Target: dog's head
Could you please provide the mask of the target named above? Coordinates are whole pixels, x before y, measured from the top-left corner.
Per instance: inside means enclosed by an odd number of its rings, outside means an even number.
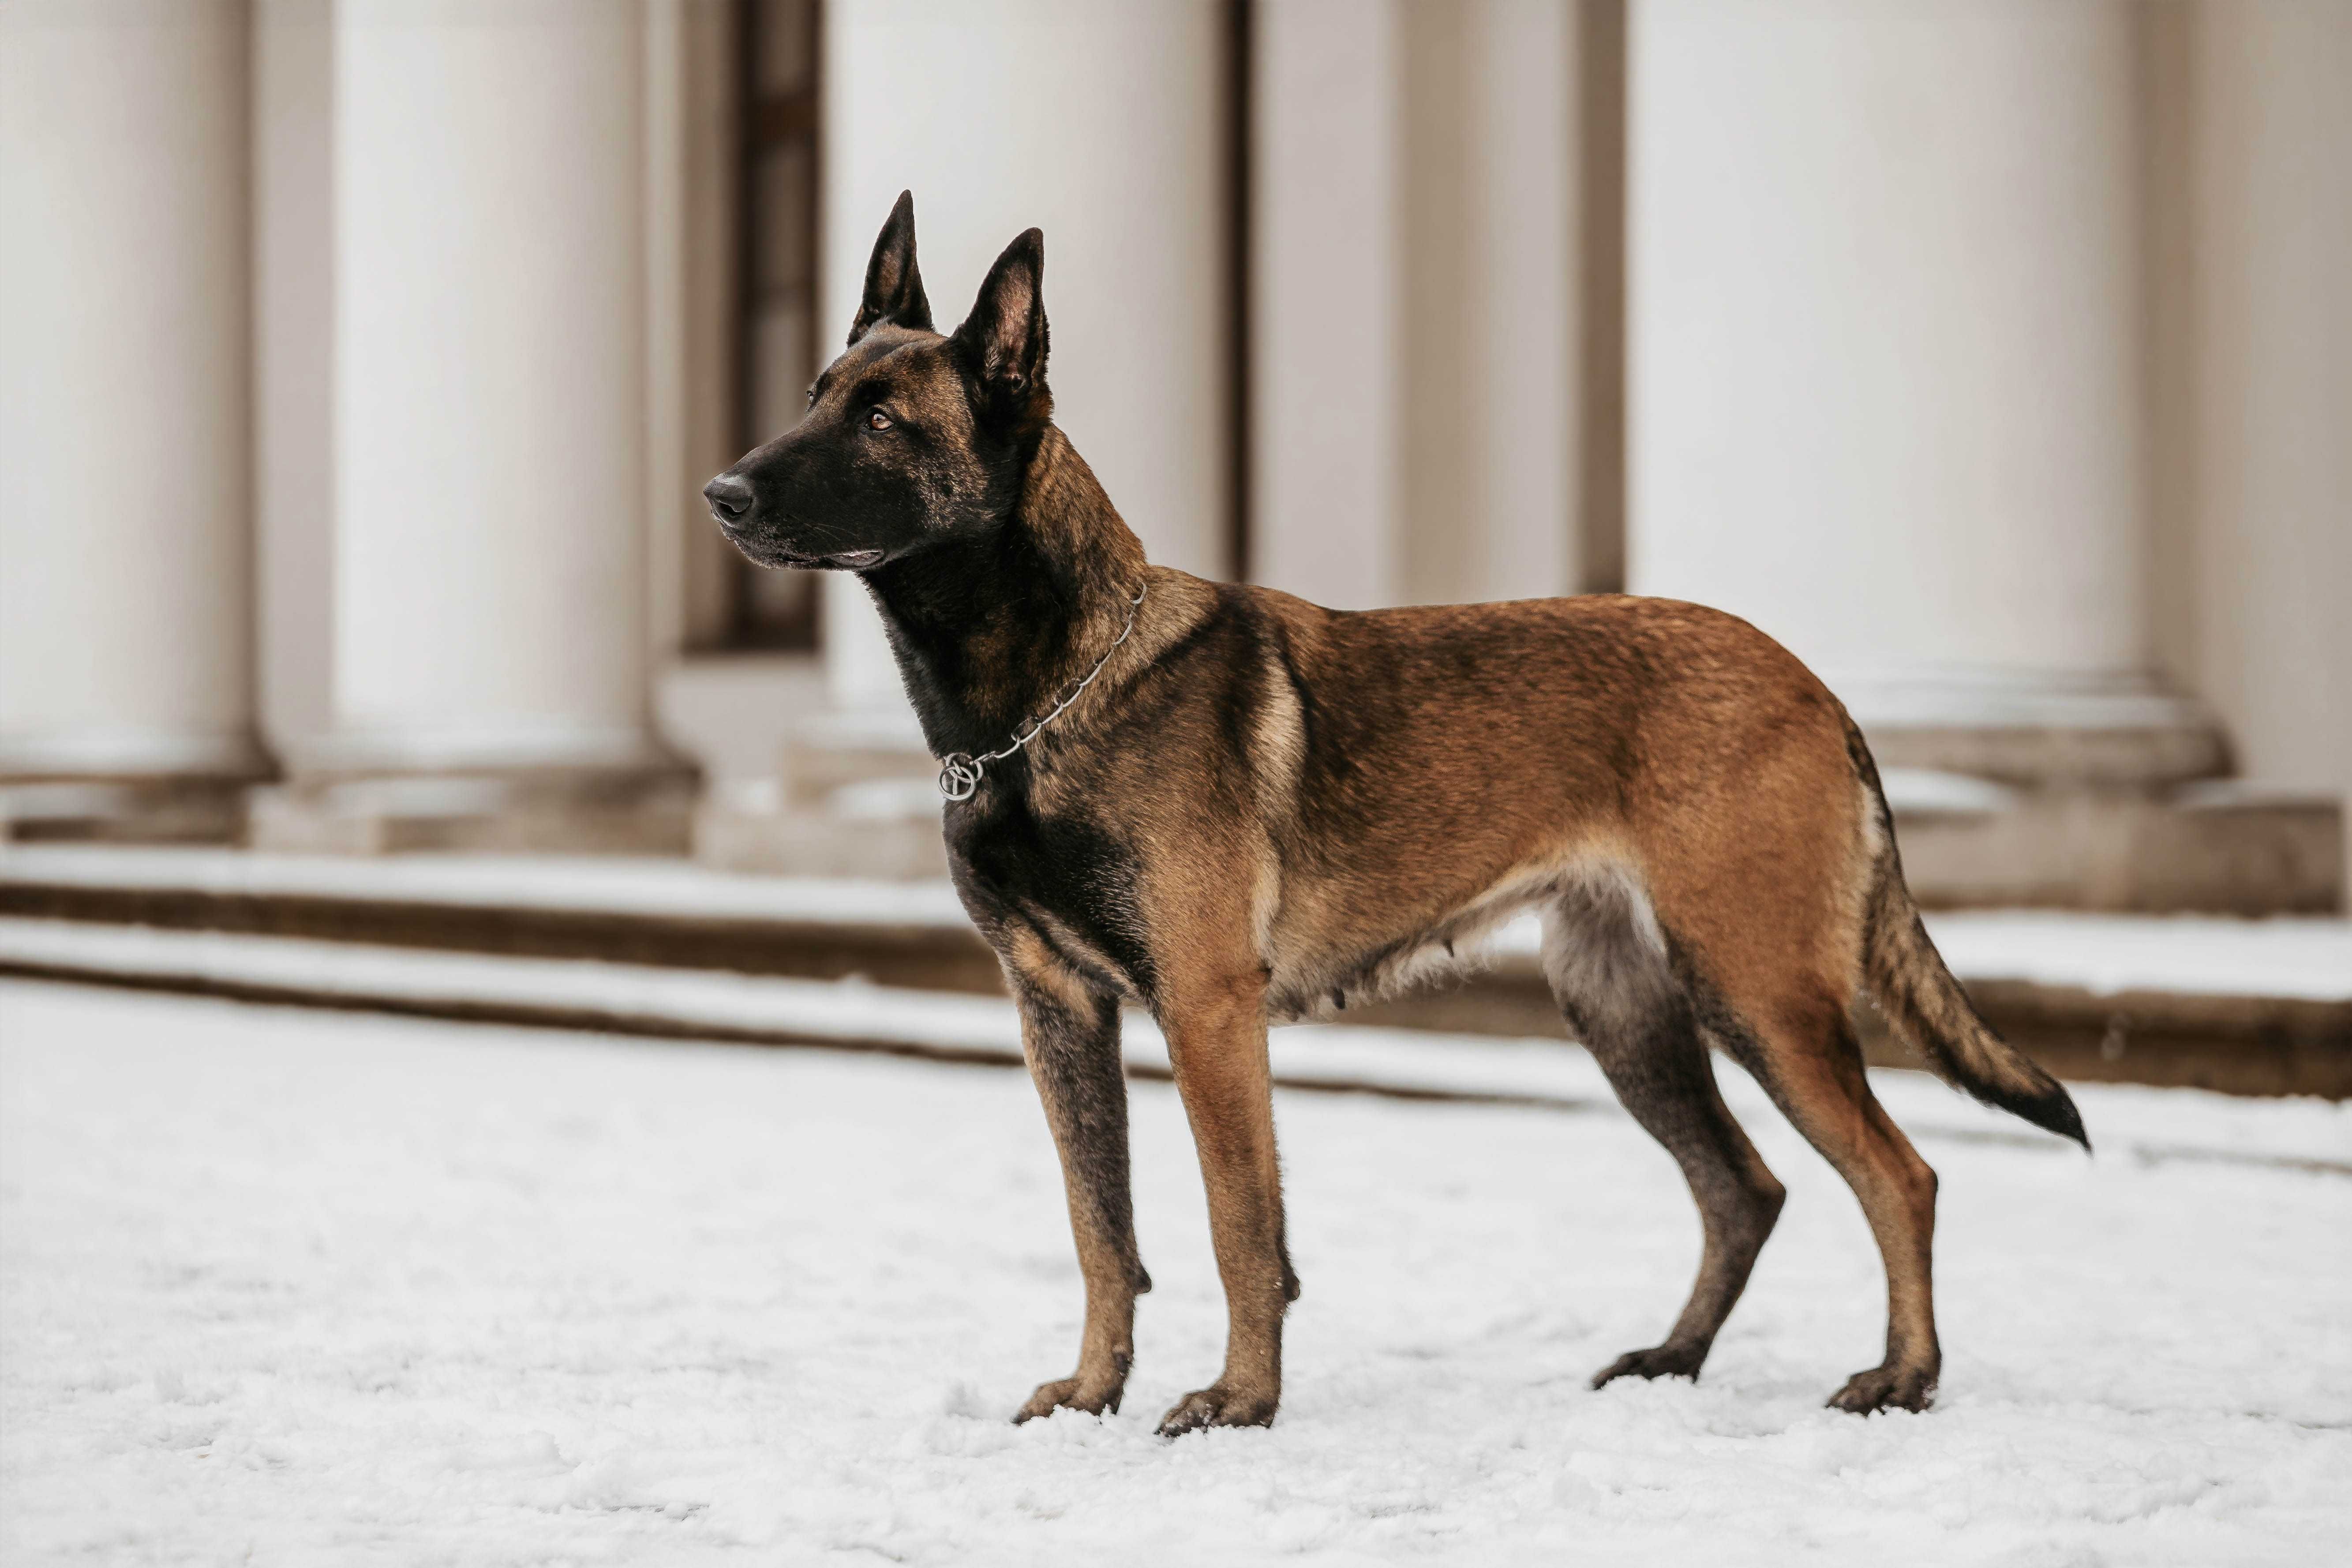
[[[1047,325],[1042,302],[1043,235],[1034,227],[1013,241],[993,265],[965,322],[948,337],[936,333],[917,263],[911,193],[901,195],[877,240],[846,348],[812,386],[809,409],[796,426],[752,450],[706,487],[704,494],[722,531],[752,560],[766,565],[867,571],[949,538],[968,538],[1002,525],[1025,462],[1052,414],[1045,375]]]

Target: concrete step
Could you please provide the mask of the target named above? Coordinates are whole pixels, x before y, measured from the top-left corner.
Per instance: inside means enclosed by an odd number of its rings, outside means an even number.
[[[996,997],[597,963],[428,952],[325,942],[0,918],[0,977],[103,986],[271,1005],[685,1041],[890,1055],[942,1063],[1022,1070],[1020,1021],[1008,1001]],[[1279,1089],[1521,1108],[1571,1115],[1619,1114],[1599,1067],[1582,1051],[1554,1039],[1482,1040],[1341,1024],[1276,1028],[1268,1040],[1273,1081]],[[2210,1102],[2084,1093],[2084,1109],[2102,1156],[2139,1163],[2189,1162],[2348,1176],[2339,1108],[2317,1102],[2268,1110],[2256,1123],[2219,1114]],[[1874,1074],[1879,1098],[1922,1147],[1964,1142],[2074,1157],[2073,1145],[1975,1104],[1915,1070]],[[1125,1016],[1120,1052],[1128,1078],[1165,1082],[1173,1076],[1165,1040],[1149,1016],[1131,1011]],[[1763,1110],[1756,1087],[1734,1075],[1725,1082],[1726,1098],[1743,1116]]]
[[[52,781],[0,783],[0,843],[40,843],[231,845],[241,841],[246,829],[247,789],[244,784],[164,778],[150,782]]]
[[[259,854],[42,848],[0,853],[0,916],[321,941],[416,950],[581,960],[826,980],[859,977],[887,984],[994,994],[1003,988],[997,963],[945,885],[785,882],[711,873],[677,860],[644,860],[605,868],[566,858],[415,856],[368,860]]]
[[[2315,1095],[2336,1100],[2352,1098],[2352,1000],[2241,994],[2213,994],[2144,989],[2106,992],[2076,985],[1962,974],[1964,988],[1990,1026],[2062,1079],[2194,1088],[2245,1095]],[[1559,1032],[1559,1023],[1549,990],[1530,960],[1514,957],[1459,984],[1349,1012],[1349,1019],[1367,1024],[1459,1033],[1528,1036]],[[1866,1001],[1856,1006],[1853,1019],[1867,1060],[1874,1066],[1917,1068],[1919,1060]]]
[[[861,878],[907,881],[944,880],[949,871],[938,813],[936,785],[927,777],[912,784],[931,795],[932,807],[929,816],[908,815],[902,811],[906,781],[899,781],[900,797],[884,800],[890,808],[860,815],[853,809],[785,805],[771,795],[738,791],[724,798],[706,799],[696,807],[693,822],[693,857],[698,863],[722,871],[799,878]],[[856,787],[878,792],[880,781],[868,781]]]
[[[373,862],[197,851],[47,848],[0,854],[0,917],[306,940],[403,950],[574,960],[824,981],[856,980],[948,994],[1001,995],[1001,973],[943,884],[799,881],[732,877],[672,861],[600,866],[576,861],[420,857]],[[1995,1026],[2066,1079],[2204,1087],[2234,1093],[2352,1096],[2352,925],[2332,921],[2173,921],[2092,917],[1956,915],[1931,921],[1958,975]],[[1524,932],[1507,932],[1491,967],[1449,986],[1347,1014],[1349,1022],[1503,1037],[1559,1037],[1563,1032]],[[1859,1020],[1873,1061],[1917,1065],[1870,1015]],[[1982,934],[2003,919],[2034,923],[1990,943]]]
[[[246,843],[257,849],[275,852],[371,856],[419,852],[677,854],[687,850],[697,782],[689,769],[663,763],[606,773],[460,774],[366,778],[259,787],[250,793]]]
[[[1967,775],[1889,768],[1884,776],[1908,883],[1926,908],[2053,908],[2153,913],[2194,912],[2249,915],[2336,912],[2344,908],[2345,845],[2342,805],[2336,800],[2253,791],[2224,780],[2154,790],[2052,785],[2021,788]]]
[[[693,855],[698,862],[719,869],[782,876],[940,879],[949,874],[940,827],[938,763],[925,748],[909,713],[860,720],[856,714],[819,713],[803,717],[779,748],[772,777],[728,781],[710,790],[696,810]]]

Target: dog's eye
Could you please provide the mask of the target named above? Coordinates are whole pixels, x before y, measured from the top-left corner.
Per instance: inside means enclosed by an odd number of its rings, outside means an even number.
[[[885,431],[893,427],[893,421],[880,409],[877,408],[869,412],[866,422],[869,428],[876,431]]]

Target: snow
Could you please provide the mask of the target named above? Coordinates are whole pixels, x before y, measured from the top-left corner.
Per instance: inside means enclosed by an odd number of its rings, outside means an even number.
[[[1785,1218],[1701,1383],[1584,1388],[1591,1369],[1664,1330],[1696,1262],[1696,1222],[1670,1161],[1584,1081],[1591,1113],[1284,1093],[1277,1100],[1303,1298],[1291,1314],[1285,1406],[1275,1428],[1156,1440],[1159,1411],[1213,1373],[1223,1326],[1196,1168],[1172,1089],[1134,1089],[1139,1231],[1159,1289],[1141,1304],[1138,1368],[1123,1414],[1008,1425],[1033,1384],[1069,1370],[1080,1300],[1051,1143],[1020,1073],[828,1054],[639,1042],[4,983],[0,984],[0,1547],[9,1563],[1169,1562],[2247,1563],[2340,1561],[2352,1550],[2352,1176],[2247,1160],[2082,1158],[2047,1139],[1921,1138],[1943,1178],[1938,1280],[1948,1363],[1937,1410],[1861,1420],[1818,1408],[1848,1371],[1876,1359],[1884,1288],[1853,1199],[1734,1074],[1726,1089],[1791,1194]],[[2077,1090],[2091,1125],[2212,1150],[2352,1149],[2338,1108],[2089,1085]],[[1377,1031],[1293,1031],[1297,1049],[1402,1050]],[[1896,1116],[1960,1100],[1899,1073],[1882,1077]]]
[[[2017,805],[2021,793],[2018,789],[1991,779],[1937,770],[1901,768],[1880,769],[1881,792],[1890,808],[1897,814],[1924,813],[1981,815],[2005,811]]]
[[[1927,912],[1922,919],[1952,973],[1966,980],[2019,980],[2105,994],[2136,992],[2226,997],[2275,997],[2329,1001],[2352,999],[2352,920],[2284,916],[2256,919],[2196,915],[2131,915],[2065,910],[1990,910]],[[1499,932],[1496,945],[1510,955],[1531,955],[1539,949],[1540,930],[1523,920]]]
[[[656,857],[426,854],[378,857],[306,855],[194,847],[75,846],[15,846],[0,850],[0,881],[41,882],[100,888],[170,889],[223,894],[274,894],[727,919],[969,926],[969,920],[948,882],[771,877],[721,871],[680,859]]]
[[[731,873],[659,858],[420,855],[375,858],[288,855],[206,848],[35,846],[0,849],[0,880],[119,888],[165,888],[217,893],[280,894],[690,917],[969,927],[952,887],[943,882],[780,878]],[[2128,916],[2063,911],[1994,910],[1929,914],[1927,924],[1957,973],[1970,979],[2021,979],[2109,994],[2126,991],[2352,1000],[2352,920],[2287,917],[2261,920],[2190,916]],[[1540,933],[1531,917],[1507,925],[1494,940],[1498,954],[1525,961],[1537,951]]]
[[[1017,1019],[1009,1002],[998,997],[876,986],[861,981],[816,982],[608,963],[425,951],[341,942],[0,917],[0,959],[84,971],[441,1003],[475,1002],[675,1019],[700,1026],[773,1029],[831,1039],[889,1038],[945,1048],[1000,1049],[1011,1062],[1021,1058]]]
[[[2352,998],[2352,921],[2337,919],[2284,917],[2253,920],[2203,916],[2133,917],[2060,911],[1948,911],[1925,917],[1931,936],[1955,973],[1971,979],[2019,979],[2110,994],[2131,991],[2333,1000]]]

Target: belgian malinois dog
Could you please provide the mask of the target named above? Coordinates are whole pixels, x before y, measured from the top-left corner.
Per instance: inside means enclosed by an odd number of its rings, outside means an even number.
[[[1851,1377],[1829,1403],[1853,1413],[1927,1405],[1941,1364],[1930,1289],[1936,1177],[1872,1095],[1847,1007],[1862,986],[1948,1082],[2088,1147],[2066,1091],[1984,1025],[1929,942],[1906,888],[1873,759],[1843,707],[1793,655],[1740,619],[1691,604],[1615,595],[1334,613],[1281,593],[1154,567],[1052,415],[1040,232],[1013,240],[953,333],[938,335],[918,269],[911,197],[901,195],[874,248],[846,350],[815,381],[804,418],[712,481],[705,492],[724,533],[758,563],[856,572],[878,605],[947,795],[943,833],[961,900],[1000,958],[1060,1158],[1087,1298],[1076,1372],[1036,1389],[1016,1417],[1118,1409],[1131,1364],[1135,1298],[1150,1287],[1133,1237],[1119,1005],[1147,1006],[1162,1028],[1204,1176],[1230,1331],[1222,1375],[1168,1411],[1161,1433],[1272,1422],[1281,1392],[1282,1321],[1299,1288],[1289,1260],[1269,1089],[1267,1027],[1391,992],[1525,908],[1544,919],[1543,967],[1571,1032],[1591,1050],[1626,1108],[1680,1163],[1705,1224],[1697,1282],[1664,1342],[1621,1356],[1595,1378],[1696,1376],[1776,1221],[1785,1193],[1724,1105],[1708,1047],[1738,1062],[1856,1192],[1884,1258],[1890,1304],[1885,1361]]]

